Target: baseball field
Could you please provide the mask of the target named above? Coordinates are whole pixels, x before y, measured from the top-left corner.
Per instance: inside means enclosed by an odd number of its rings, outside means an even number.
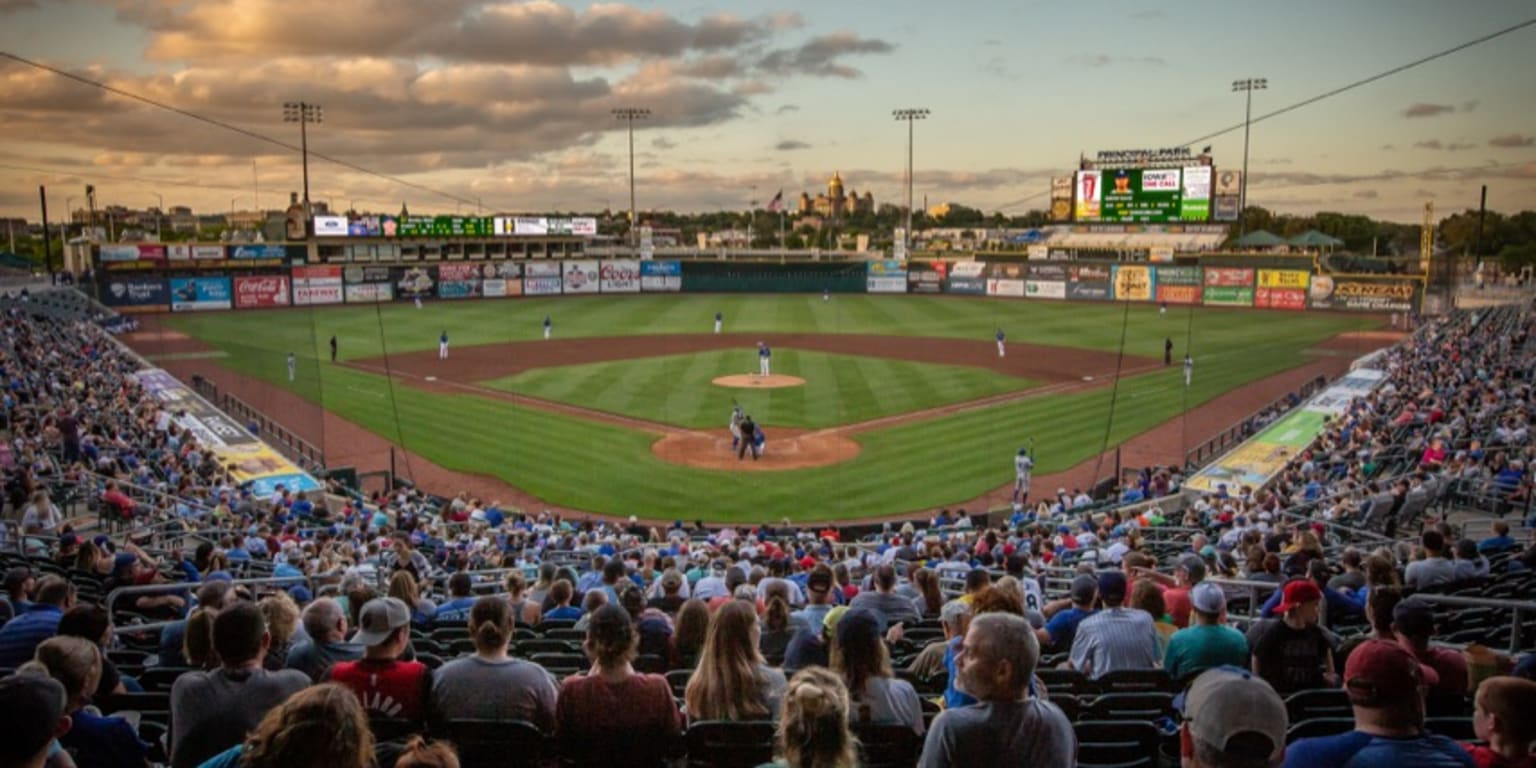
[[[308,406],[268,414],[293,430],[312,436],[321,408],[449,471],[498,479],[520,493],[509,502],[640,518],[724,521],[847,520],[966,503],[1011,483],[1013,452],[1033,437],[1039,476],[1064,470],[1237,389],[1327,356],[1341,360],[1385,343],[1361,341],[1384,324],[1379,316],[1176,307],[1161,315],[1156,306],[910,296],[835,295],[827,302],[819,295],[659,295],[441,302],[172,315],[155,319],[156,341],[130,344],[179,375],[252,381]],[[736,458],[726,425],[734,401],[761,423],[767,439],[762,459]],[[757,371],[757,341],[770,344],[774,374],[798,377],[804,384],[770,388],[748,376],[730,388],[714,381]],[[1181,436],[1164,447],[1170,463],[1206,434]],[[1185,388],[1180,360],[1187,350],[1195,360],[1193,384]],[[999,327],[1007,332],[1007,355],[999,358],[992,336]],[[449,359],[439,360],[438,339],[445,331],[450,339]],[[1163,366],[1164,339],[1174,343],[1174,366]],[[724,313],[724,334],[711,332],[715,312]],[[337,337],[338,361],[330,364],[329,339]],[[542,339],[545,316],[554,326],[551,340]],[[293,382],[285,358],[298,358]]]

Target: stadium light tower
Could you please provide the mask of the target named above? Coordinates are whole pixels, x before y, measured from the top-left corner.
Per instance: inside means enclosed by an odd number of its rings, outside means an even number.
[[[1240,189],[1240,209],[1239,213],[1240,231],[1240,238],[1246,235],[1246,190],[1248,182],[1249,136],[1251,117],[1252,91],[1267,89],[1267,78],[1249,78],[1234,81],[1232,87],[1233,92],[1245,92],[1246,100],[1244,136],[1243,168]]]
[[[320,123],[324,120],[322,106],[305,102],[285,102],[283,106],[283,122],[298,122],[301,128],[301,152],[303,168],[303,204],[306,238],[312,231],[313,227],[309,188],[307,145],[307,125],[311,123]]]
[[[910,250],[912,222],[913,190],[913,126],[915,121],[925,119],[931,112],[925,108],[909,108],[893,110],[893,117],[898,121],[907,121],[909,128],[908,155],[906,172],[907,192],[905,224],[903,244],[903,251],[906,255]]]
[[[650,110],[643,108],[618,108],[610,111],[617,119],[626,121],[628,126],[630,211],[631,215],[629,229],[631,244],[633,248],[638,248],[638,223],[636,211],[635,194],[634,147],[633,133],[635,120],[649,118]]]

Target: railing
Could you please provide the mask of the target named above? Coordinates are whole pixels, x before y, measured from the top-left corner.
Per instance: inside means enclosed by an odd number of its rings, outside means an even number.
[[[104,601],[104,607],[110,616],[116,601],[123,596],[175,594],[195,591],[200,584],[179,582],[172,583],[117,587],[108,593]],[[274,585],[287,587],[302,584],[313,591],[314,585],[310,577],[292,576],[243,579],[231,581],[231,586],[252,585]],[[179,622],[175,620],[167,621],[117,625],[112,626],[114,634],[133,634],[141,632],[159,630]]]
[[[1325,387],[1328,383],[1326,377],[1321,375],[1305,383],[1294,393],[1281,396],[1255,411],[1241,421],[1229,427],[1198,446],[1186,452],[1185,461],[1186,472],[1191,473],[1201,468],[1233,447],[1252,436],[1256,432],[1249,426],[1256,415],[1263,413],[1295,395],[1303,402]]]
[[[290,459],[300,464],[301,468],[325,468],[323,451],[269,417],[260,410],[231,394],[220,392],[216,384],[205,377],[194,375],[190,382],[193,389],[216,407],[246,424],[254,424],[260,429],[259,437]]]

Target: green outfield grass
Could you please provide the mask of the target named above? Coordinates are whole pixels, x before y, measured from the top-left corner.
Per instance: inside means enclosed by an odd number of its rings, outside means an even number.
[[[693,428],[723,428],[734,400],[760,424],[797,428],[819,428],[855,422],[1030,388],[1037,382],[978,368],[921,363],[775,347],[772,370],[806,379],[805,386],[770,389],[726,388],[709,384],[717,376],[750,373],[746,366],[757,363],[754,350],[723,350],[537,369],[482,384],[490,387],[649,420]]]
[[[1192,347],[1197,361],[1195,385],[1186,393],[1177,367],[1123,380],[1111,422],[1108,390],[1028,398],[1010,404],[862,433],[860,458],[834,467],[769,473],[707,471],[672,465],[653,457],[648,434],[518,406],[489,397],[427,393],[368,373],[302,359],[298,383],[287,383],[282,356],[289,349],[322,351],[332,330],[341,336],[344,356],[363,357],[379,354],[381,322],[390,352],[429,347],[445,325],[457,345],[536,337],[545,312],[554,313],[556,336],[707,332],[715,306],[726,308],[728,330],[807,331],[987,338],[995,324],[1006,323],[1012,339],[1099,349],[1117,349],[1126,310],[1121,306],[917,297],[849,296],[823,304],[818,296],[686,296],[439,303],[421,310],[400,306],[230,313],[172,317],[170,324],[225,351],[220,364],[282,386],[450,469],[493,475],[558,504],[600,513],[724,521],[813,520],[879,516],[962,501],[1011,481],[1011,456],[1026,437],[1036,437],[1041,475],[1064,469],[1093,454],[1107,438],[1112,446],[1225,391],[1303,363],[1305,348],[1341,332],[1380,326],[1376,318],[1246,311],[1172,309],[1161,319],[1154,307],[1132,306],[1125,330],[1128,351],[1157,355],[1165,335]],[[580,385],[599,389],[609,383],[575,375]],[[705,427],[723,420],[714,408],[703,415]],[[736,325],[731,307],[752,308]]]

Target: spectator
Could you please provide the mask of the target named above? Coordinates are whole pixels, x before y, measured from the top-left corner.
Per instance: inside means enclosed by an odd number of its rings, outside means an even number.
[[[678,611],[672,638],[671,666],[675,669],[691,669],[695,667],[702,651],[711,616],[704,601],[698,598],[691,598],[684,602]]]
[[[355,661],[339,661],[331,667],[328,678],[353,690],[363,702],[370,718],[390,718],[420,723],[425,721],[432,677],[425,665],[418,661],[405,661],[400,658],[409,643],[410,611],[405,603],[395,597],[376,598],[363,606],[359,620],[359,630],[352,640],[365,647],[363,657]],[[397,570],[396,576],[406,572]]]
[[[636,673],[631,664],[637,653],[638,637],[628,613],[618,606],[606,606],[593,613],[583,648],[594,663],[588,674],[565,679],[557,700],[556,735],[564,758],[574,765],[610,768],[656,768],[680,748],[683,720],[664,676]]]
[[[80,638],[95,644],[100,651],[111,645],[112,637],[110,618],[105,609],[95,605],[76,605],[64,614],[58,626],[58,636]],[[124,680],[112,662],[101,655],[101,672],[97,686],[90,695],[91,700],[98,701],[111,694],[126,692]]]
[[[1113,671],[1127,669],[1151,670],[1157,666],[1161,658],[1158,654],[1158,637],[1153,617],[1143,611],[1125,607],[1127,584],[1125,575],[1119,571],[1105,571],[1098,575],[1098,593],[1104,608],[1079,624],[1070,652],[1070,665],[1093,680]]]
[[[261,599],[258,604],[266,620],[268,630],[272,639],[264,660],[264,668],[273,671],[284,669],[287,657],[293,646],[293,640],[300,616],[299,608],[287,592],[279,591]]]
[[[396,570],[389,580],[388,596],[399,600],[409,607],[411,612],[410,620],[413,624],[424,625],[432,622],[437,609],[434,603],[420,595],[418,584],[410,569]],[[419,552],[413,553],[420,556]]]
[[[1060,707],[1030,695],[1029,689],[1040,651],[1033,631],[1022,617],[999,613],[976,616],[969,625],[958,664],[959,687],[979,701],[977,705],[945,710],[934,721],[926,739],[919,764],[923,768],[944,768],[948,766],[986,766],[1046,768],[1070,768],[1075,762],[1077,743],[1071,724]]]
[[[899,724],[908,726],[920,737],[924,731],[921,703],[911,683],[893,676],[888,652],[881,636],[879,619],[871,612],[863,609],[852,609],[843,616],[836,626],[837,641],[831,654],[831,668],[842,677],[851,698],[851,722],[870,724]]]
[[[262,612],[254,603],[239,602],[219,613],[213,624],[213,645],[222,663],[220,668],[206,672],[187,672],[175,680],[170,698],[172,720],[171,741],[171,763],[174,768],[192,768],[243,740],[248,732],[259,724],[267,713],[292,694],[308,686],[310,681],[301,673],[290,670],[268,672],[261,665],[270,641]]]
[[[91,641],[74,637],[54,637],[37,646],[35,659],[22,666],[19,672],[26,674],[42,674],[57,680],[64,688],[68,702],[66,709],[72,722],[69,732],[59,738],[60,743],[79,765],[94,768],[132,768],[146,766],[147,745],[140,741],[133,726],[122,717],[102,717],[85,706],[99,683],[102,667],[102,657],[96,645]]]
[[[1470,581],[1488,576],[1490,572],[1490,564],[1487,558],[1481,554],[1476,543],[1470,539],[1461,539],[1456,542],[1454,550],[1455,556],[1454,564],[1455,574],[1455,581],[1460,582]]]
[[[1261,768],[1280,765],[1284,755],[1288,722],[1285,704],[1270,685],[1240,668],[1213,668],[1199,674],[1183,696],[1183,723],[1181,731],[1181,753],[1186,768]]]
[[[886,564],[876,568],[873,578],[874,591],[862,592],[849,603],[849,608],[865,608],[873,611],[880,616],[884,626],[893,623],[917,623],[922,619],[911,599],[895,593],[897,582],[897,574],[894,565]]]
[[[193,610],[187,620],[182,638],[183,644],[179,655],[186,666],[202,670],[209,670],[219,666],[219,659],[213,643],[213,627],[217,612],[214,608],[200,607]]]
[[[440,724],[456,719],[522,720],[532,723],[547,734],[554,731],[557,684],[548,671],[536,664],[508,656],[507,649],[513,633],[513,620],[510,605],[501,596],[483,596],[478,599],[470,611],[468,624],[475,647],[475,654],[450,661],[433,673],[430,700],[431,721]]]
[[[542,600],[526,596],[527,590],[527,579],[520,571],[514,570],[507,575],[504,581],[508,602],[512,609],[512,616],[515,625],[537,626],[543,620]]]
[[[1224,591],[1215,583],[1201,582],[1190,593],[1193,623],[1173,635],[1169,642],[1163,665],[1170,678],[1181,684],[1194,678],[1206,670],[1226,666],[1247,669],[1249,665],[1247,641],[1241,632],[1226,625],[1226,601]]]
[[[1327,687],[1336,684],[1336,676],[1333,672],[1332,649],[1328,636],[1318,625],[1321,612],[1322,593],[1314,582],[1298,578],[1286,584],[1283,590],[1283,599],[1276,607],[1282,618],[1261,620],[1252,627],[1247,636],[1248,644],[1252,651],[1252,670],[1283,694],[1306,689]]]
[[[439,626],[457,626],[465,623],[476,600],[472,593],[472,580],[468,573],[458,572],[449,577],[448,584],[450,600],[436,608],[432,621]]]
[[[351,661],[363,657],[364,649],[360,644],[346,642],[348,627],[347,618],[338,602],[330,598],[319,598],[305,607],[301,619],[307,639],[293,645],[285,660],[286,668],[301,671],[311,680],[317,682],[325,679],[332,665],[338,661]]]
[[[1476,694],[1473,724],[1475,736],[1487,746],[1462,744],[1479,768],[1531,768],[1536,762],[1530,751],[1532,742],[1536,740],[1536,719],[1530,715],[1536,711],[1536,682],[1508,676],[1489,678],[1482,683]]]
[[[1187,554],[1178,561],[1171,579],[1172,585],[1162,591],[1162,599],[1172,623],[1177,628],[1181,629],[1188,626],[1191,607],[1189,594],[1191,589],[1206,578],[1206,564],[1199,554]],[[1166,584],[1171,580],[1168,575],[1149,569],[1142,569],[1137,572],[1138,577],[1150,578]]]
[[[1165,653],[1168,641],[1178,629],[1167,617],[1162,589],[1150,580],[1137,580],[1132,590],[1130,605],[1132,609],[1144,612],[1153,618],[1157,641],[1157,655],[1160,660]]]
[[[1518,542],[1509,535],[1510,528],[1508,522],[1501,520],[1496,520],[1491,527],[1493,535],[1477,543],[1477,550],[1482,553],[1502,552],[1518,547]]]
[[[412,575],[412,585],[432,575],[431,566],[425,557],[414,548],[410,535],[403,530],[394,534],[391,540],[391,548],[382,559],[383,566],[391,572],[407,571]],[[394,586],[392,577],[391,584],[392,591]]]
[[[418,735],[410,738],[405,744],[401,754],[395,763],[393,768],[459,768],[460,764],[456,751],[452,745],[444,741],[430,742]]]
[[[1446,543],[1444,537],[1438,530],[1425,530],[1421,537],[1423,559],[1409,564],[1404,572],[1404,584],[1410,588],[1421,590],[1456,581],[1454,564],[1444,557]]]
[[[685,696],[689,717],[693,720],[764,720],[777,716],[786,682],[782,671],[767,666],[758,651],[760,633],[753,604],[732,599],[718,610],[712,620],[699,663],[687,686]]]
[[[76,594],[75,587],[61,576],[51,574],[39,580],[35,595],[36,601],[30,604],[17,616],[0,627],[0,667],[16,668],[34,656],[37,646],[44,640],[57,634],[59,624],[65,612],[74,606]]]
[[[194,666],[188,663],[185,653],[186,632],[190,617],[186,619],[178,619],[165,626],[160,633],[160,643],[157,665],[164,667],[177,667]],[[214,578],[210,575],[209,579],[195,591],[196,606],[216,612],[236,597],[232,584],[225,578]],[[204,627],[205,631],[211,631],[211,627]]]
[[[203,763],[201,768],[370,768],[374,760],[374,741],[366,715],[356,696],[343,686],[327,683],[301,690],[268,712],[244,741]]]
[[[1428,686],[1429,693],[1433,695],[1466,696],[1469,686],[1469,675],[1466,657],[1459,651],[1431,646],[1430,642],[1436,628],[1432,608],[1424,600],[1410,598],[1400,602],[1392,609],[1392,622],[1394,631],[1401,642],[1420,663],[1432,669],[1437,680]]]
[[[1079,574],[1073,578],[1070,588],[1070,596],[1065,599],[1053,601],[1045,606],[1043,613],[1049,618],[1044,628],[1036,630],[1038,640],[1042,647],[1049,647],[1059,650],[1071,649],[1079,623],[1095,613],[1094,606],[1097,597],[1098,583],[1094,576],[1087,574]]]
[[[780,581],[769,586],[767,593],[767,603],[763,618],[760,636],[759,652],[772,664],[781,665],[789,643],[795,632],[790,623],[790,610],[784,582]]]
[[[582,608],[570,605],[573,598],[573,590],[570,582],[563,580],[555,581],[550,590],[550,598],[556,607],[544,614],[543,618],[548,620],[573,621],[579,620],[583,614]]]
[[[821,622],[832,608],[832,589],[834,578],[831,568],[823,563],[815,566],[806,577],[807,606],[791,614],[791,620],[802,629],[807,629],[813,633],[819,633],[821,629]]]
[[[1474,766],[1472,758],[1452,739],[1424,731],[1424,691],[1420,664],[1399,644],[1381,640],[1371,640],[1360,645],[1350,656],[1345,667],[1344,686],[1352,706],[1355,730],[1340,735],[1298,739],[1287,748],[1285,766],[1297,768],[1331,768],[1335,766],[1393,765],[1426,768],[1445,766]]]
[[[783,704],[777,741],[779,758],[772,766],[786,768],[855,768],[859,765],[855,739],[849,730],[850,706],[848,693],[841,679],[821,667],[809,667],[795,674],[788,684]]]
[[[1331,589],[1338,591],[1349,590],[1360,590],[1366,586],[1366,577],[1363,567],[1363,559],[1360,551],[1353,547],[1347,547],[1340,556],[1339,563],[1343,570],[1340,574],[1334,575],[1329,579],[1326,586]]]
[[[0,740],[0,765],[33,768],[75,766],[59,746],[57,738],[66,734],[73,724],[67,713],[68,697],[62,685],[48,676],[35,674],[16,674],[0,679],[0,721],[6,724],[6,737]]]
[[[23,611],[31,604],[31,600],[37,586],[37,580],[29,566],[17,566],[6,570],[3,584],[4,594],[0,596],[0,625],[4,623]]]

